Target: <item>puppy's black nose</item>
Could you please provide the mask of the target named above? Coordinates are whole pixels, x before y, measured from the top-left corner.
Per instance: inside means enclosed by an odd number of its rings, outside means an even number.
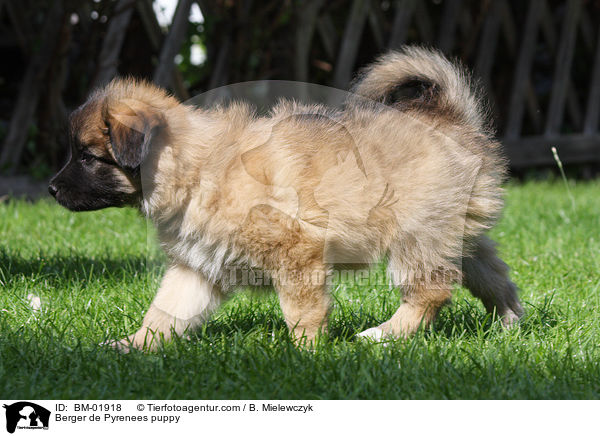
[[[51,183],[48,187],[48,190],[50,194],[54,197],[56,197],[56,196],[58,189],[52,184]]]

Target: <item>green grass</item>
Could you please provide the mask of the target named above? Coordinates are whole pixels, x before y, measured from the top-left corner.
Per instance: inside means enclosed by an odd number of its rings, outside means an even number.
[[[241,293],[229,302],[191,339],[178,339],[155,354],[134,353],[123,355],[96,344],[136,331],[164,271],[162,255],[156,245],[152,228],[134,211],[125,209],[76,214],[66,211],[50,201],[28,202],[12,201],[0,205],[0,392],[3,398],[157,398],[234,399],[257,398],[365,399],[600,398],[600,231],[600,182],[570,184],[576,206],[574,210],[564,185],[559,181],[509,185],[504,217],[492,234],[500,243],[501,255],[512,268],[512,277],[522,289],[521,297],[527,312],[520,328],[505,331],[485,313],[482,304],[463,289],[457,289],[452,305],[444,308],[432,330],[385,346],[354,340],[355,333],[388,319],[400,303],[399,291],[385,289],[375,290],[345,282],[336,284],[330,334],[312,350],[296,349],[291,343],[275,296]],[[36,294],[42,299],[42,311],[32,312],[26,295]]]

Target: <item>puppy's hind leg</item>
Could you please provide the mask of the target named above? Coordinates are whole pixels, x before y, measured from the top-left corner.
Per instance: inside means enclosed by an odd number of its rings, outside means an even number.
[[[131,346],[138,349],[155,350],[161,340],[168,341],[174,335],[180,336],[187,330],[198,326],[219,306],[222,300],[222,293],[216,286],[208,282],[200,273],[182,265],[174,265],[169,268],[163,278],[160,288],[143,320],[142,327],[134,334],[124,339],[109,344],[122,351],[127,351]]]
[[[455,275],[451,266],[442,273],[440,269],[429,268],[423,267],[423,264],[411,268],[401,264],[403,257],[391,253],[388,271],[394,286],[401,286],[403,290],[403,302],[391,319],[377,327],[371,328],[359,334],[358,336],[379,340],[386,336],[407,337],[415,333],[421,327],[426,328],[433,322],[439,311],[451,298],[451,282]]]
[[[497,255],[493,241],[486,236],[482,236],[478,241],[476,249],[470,257],[463,258],[463,283],[471,292],[475,296],[481,299],[488,312],[492,313],[495,311],[501,318],[504,325],[509,326],[517,322],[524,312],[517,295],[518,288],[509,278],[508,274],[509,268]]]

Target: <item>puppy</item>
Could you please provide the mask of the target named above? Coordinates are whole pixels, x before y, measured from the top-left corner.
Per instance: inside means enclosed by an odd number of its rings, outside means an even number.
[[[386,336],[405,337],[430,324],[451,295],[452,284],[461,282],[508,326],[523,314],[514,285],[485,232],[495,224],[503,206],[501,185],[506,173],[506,164],[467,73],[437,52],[421,48],[407,48],[384,56],[360,74],[342,111],[281,100],[267,116],[258,116],[249,105],[241,102],[206,110],[185,105],[149,83],[120,78],[95,92],[70,117],[71,158],[50,183],[49,190],[59,203],[75,212],[115,206],[135,205],[156,224],[159,239],[169,259],[168,270],[138,332],[114,344],[118,347],[155,348],[157,343],[201,324],[238,287],[245,284],[243,271],[258,272],[272,283],[278,295],[285,320],[296,340],[312,341],[325,328],[331,301],[326,285],[335,269],[387,259],[387,271],[392,284],[403,291],[403,303],[391,319],[360,334],[377,339]]]

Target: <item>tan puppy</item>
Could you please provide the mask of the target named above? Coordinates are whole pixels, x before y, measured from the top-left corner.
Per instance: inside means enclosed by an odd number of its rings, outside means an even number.
[[[493,244],[484,234],[500,215],[506,165],[465,72],[436,52],[415,47],[386,55],[363,73],[343,111],[281,101],[266,118],[258,116],[243,102],[206,111],[182,104],[152,84],[118,79],[94,93],[71,117],[71,160],[52,181],[49,190],[61,204],[73,210],[90,210],[111,206],[136,205],[156,224],[160,241],[171,263],[139,331],[119,344],[155,348],[158,335],[166,339],[201,324],[237,286],[250,284],[246,272],[260,272],[277,290],[286,322],[297,338],[313,339],[327,324],[330,299],[326,285],[334,267],[375,262],[387,257],[389,278],[403,291],[404,302],[390,320],[363,333],[364,337],[405,336],[414,333],[421,324],[428,325],[451,296],[452,284],[461,281],[492,311],[496,311],[508,326],[523,313],[506,265],[497,256]]]

